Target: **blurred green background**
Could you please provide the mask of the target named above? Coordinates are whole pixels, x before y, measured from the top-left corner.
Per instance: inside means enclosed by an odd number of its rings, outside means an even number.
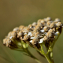
[[[2,43],[3,38],[7,35],[7,33],[13,29],[13,28],[21,25],[25,25],[25,26],[34,22],[35,21],[36,21],[41,18],[45,18],[50,16],[50,18],[51,16],[53,20],[56,18],[60,18],[63,23],[63,0],[0,0],[0,63],[36,63],[33,59],[29,57],[24,55],[20,52],[12,50],[3,46]],[[54,59],[55,63],[63,63],[63,31],[59,38],[56,42],[56,43],[53,50],[54,55]],[[39,55],[38,54],[33,48],[29,48],[32,53],[33,54],[41,61],[44,63],[47,63],[47,61]]]

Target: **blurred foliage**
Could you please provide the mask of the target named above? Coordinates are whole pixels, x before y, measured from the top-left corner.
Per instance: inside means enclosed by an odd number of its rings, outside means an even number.
[[[13,29],[13,28],[18,26],[21,25],[25,25],[25,26],[32,23],[32,22],[36,21],[41,18],[44,18],[48,16],[52,17],[52,19],[56,18],[56,17],[60,18],[63,23],[63,0],[0,0],[0,41],[1,39],[0,46],[0,63],[34,63],[32,62],[36,63],[34,60],[26,56],[19,52],[11,50],[3,46],[2,43],[3,38],[7,35],[7,33]],[[54,59],[55,63],[62,63],[63,61],[63,41],[62,37],[63,33],[62,33],[59,38],[56,42],[54,49],[53,53],[54,51]],[[30,49],[32,53],[36,56],[37,54],[37,56],[42,62],[46,63],[45,59],[44,59],[40,56],[39,56],[35,50],[31,49]]]

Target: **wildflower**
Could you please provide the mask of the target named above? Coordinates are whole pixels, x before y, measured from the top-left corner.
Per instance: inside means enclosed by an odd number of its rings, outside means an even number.
[[[56,17],[55,22],[60,22],[61,21],[58,17],[57,19]]]
[[[44,53],[43,50],[41,52],[42,46],[42,45],[46,45],[45,46],[47,50],[47,54],[50,55],[52,51],[53,46],[55,42],[56,39],[57,41],[57,39],[61,33],[62,31],[63,24],[61,22],[59,18],[56,18],[53,22],[52,19],[49,17],[46,18],[37,20],[39,21],[37,22],[35,22],[27,26],[26,27],[22,25],[13,29],[13,31],[9,32],[7,36],[6,36],[4,40],[3,38],[3,44],[7,47],[11,48],[12,49],[20,49],[28,53],[30,57],[30,54],[28,50],[27,50],[29,45],[32,47],[36,48],[39,53],[45,56],[43,53]],[[50,56],[49,56],[49,57],[53,58]]]
[[[19,31],[19,28],[17,27],[12,30],[16,32]]]
[[[32,44],[32,45],[35,44],[35,45],[38,43],[38,44],[43,43],[44,41],[46,41],[45,43],[47,43],[47,41],[50,42],[52,36],[53,39],[55,39],[54,36],[58,36],[58,33],[60,33],[59,29],[61,30],[60,27],[62,28],[62,23],[60,22],[60,19],[57,18],[53,22],[52,19],[49,17],[43,19],[39,19],[37,23],[35,22],[29,25],[30,25],[25,27],[25,26],[22,25],[22,26],[20,26],[13,29],[14,30],[8,33],[8,36],[7,37],[8,37],[8,39],[5,38],[4,43],[6,42],[7,45],[9,45],[10,42],[12,42],[12,41],[10,41],[11,40],[13,39],[13,40],[16,40],[19,39],[20,41],[25,41],[26,44],[26,41]],[[10,41],[9,43],[8,41]],[[57,33],[57,32],[59,32]],[[9,40],[7,41],[7,40]],[[53,40],[54,41],[54,40]],[[42,42],[41,42],[42,41]]]

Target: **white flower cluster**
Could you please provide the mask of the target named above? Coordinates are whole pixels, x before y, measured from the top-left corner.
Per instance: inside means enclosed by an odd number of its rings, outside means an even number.
[[[38,21],[31,24],[27,26],[26,27],[22,25],[22,26],[17,27],[12,30],[14,31],[9,32],[7,37],[6,35],[6,37],[3,41],[3,45],[4,44],[8,47],[10,47],[12,43],[12,39],[17,40],[24,41],[25,43],[28,42],[33,45],[39,44],[45,42],[45,43],[49,43],[51,40],[51,42],[54,41],[55,37],[56,36],[57,36],[61,33],[62,29],[62,25],[63,26],[60,20],[61,19],[56,18],[53,22],[52,19],[50,17],[46,17],[48,18],[40,19]]]

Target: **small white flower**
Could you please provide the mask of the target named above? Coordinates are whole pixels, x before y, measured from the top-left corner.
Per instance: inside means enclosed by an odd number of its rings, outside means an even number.
[[[20,31],[18,34],[19,37],[23,35],[24,34]]]
[[[38,23],[35,22],[33,22],[32,25],[34,26]]]
[[[8,43],[11,43],[11,40],[8,40]]]
[[[43,39],[45,38],[40,39],[40,42],[38,43],[43,43]]]
[[[47,17],[47,20],[50,21],[51,19],[51,17]]]
[[[36,37],[32,37],[29,39],[34,39]]]
[[[30,43],[32,43],[32,40],[30,40]]]
[[[28,35],[32,36],[32,33],[30,32],[28,32]]]
[[[12,30],[14,31],[18,31],[20,29],[17,27]]]
[[[40,32],[44,32],[44,30],[40,30]]]
[[[12,36],[8,37],[11,39],[14,37]]]
[[[59,31],[58,30],[55,34],[57,37],[59,35]]]
[[[28,34],[26,33],[25,31],[24,35]]]
[[[59,22],[55,24],[57,25],[55,26],[59,26],[58,27],[62,25],[61,22]]]
[[[57,19],[56,17],[55,22],[60,22],[61,21],[58,17]]]

